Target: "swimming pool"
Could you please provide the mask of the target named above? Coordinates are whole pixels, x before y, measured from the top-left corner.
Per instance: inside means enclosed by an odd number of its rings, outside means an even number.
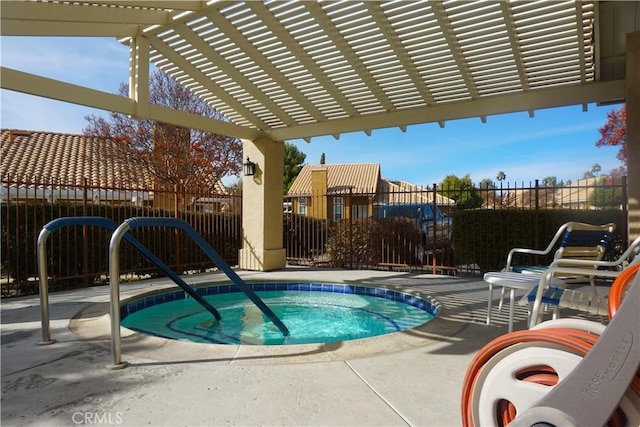
[[[214,284],[200,286],[195,290],[217,309],[223,317],[219,324],[211,315],[181,290],[142,295],[126,301],[121,306],[121,325],[137,332],[176,340],[220,344],[274,345],[291,344],[326,343],[359,339],[382,335],[414,328],[427,322],[437,316],[439,309],[432,301],[411,294],[385,288],[328,283],[247,283],[287,326],[292,334],[286,340],[282,333],[232,284]]]

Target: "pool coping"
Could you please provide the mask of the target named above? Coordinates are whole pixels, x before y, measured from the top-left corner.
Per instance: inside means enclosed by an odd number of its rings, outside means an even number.
[[[223,361],[236,364],[258,364],[311,363],[357,359],[396,353],[437,343],[456,335],[472,320],[469,310],[465,308],[451,310],[445,307],[426,292],[415,289],[405,289],[400,285],[378,281],[364,280],[344,280],[338,283],[346,285],[382,288],[417,296],[437,307],[439,314],[428,322],[408,330],[368,338],[321,344],[299,344],[275,346],[233,345],[184,342],[138,333],[121,326],[123,362],[129,359],[166,362]],[[71,320],[69,326],[74,334],[101,347],[110,347],[110,327],[109,304],[108,300],[92,304],[79,311]],[[172,283],[127,292],[121,299],[121,306],[146,294],[151,295],[163,293],[176,288]],[[304,282],[295,278],[287,279],[269,279],[257,280],[245,279],[246,283]],[[336,283],[331,280],[314,280],[309,282]],[[208,282],[205,286],[210,286],[225,279]],[[193,284],[195,289],[202,288],[204,284]]]

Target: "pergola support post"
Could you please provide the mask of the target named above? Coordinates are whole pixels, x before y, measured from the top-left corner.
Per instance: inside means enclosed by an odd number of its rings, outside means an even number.
[[[243,140],[243,162],[248,158],[255,164],[255,174],[251,176],[243,176],[242,186],[243,246],[239,253],[239,268],[256,271],[267,271],[281,269],[286,266],[285,250],[283,246],[283,185],[284,163],[284,143],[280,141],[274,141],[265,137],[254,140]]]
[[[640,179],[636,179],[640,176],[640,119],[640,74],[640,32],[627,33],[626,42],[626,66],[625,75],[626,87],[625,91],[627,120],[627,138],[628,196],[628,211],[629,215],[628,228],[630,242],[640,235]]]

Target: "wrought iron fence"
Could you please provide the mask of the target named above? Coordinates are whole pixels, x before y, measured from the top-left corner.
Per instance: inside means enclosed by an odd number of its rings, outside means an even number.
[[[615,221],[617,233],[612,250],[624,248],[627,240],[626,179],[592,179],[561,186],[541,185],[538,181],[519,185],[499,183],[478,189],[417,188],[400,182],[382,190],[356,193],[351,189],[283,198],[283,242],[289,264],[368,269],[405,269],[448,274],[477,273],[499,266],[512,246],[543,247],[560,223],[570,220],[597,223]],[[235,265],[242,242],[241,196],[237,194],[215,194],[174,188],[114,188],[90,186],[86,181],[75,183],[11,176],[5,176],[0,189],[1,227],[2,296],[37,293],[36,240],[43,225],[55,218],[73,216],[103,216],[120,223],[127,218],[139,216],[165,216],[183,218],[214,247],[230,265]],[[47,244],[49,280],[52,290],[103,283],[107,280],[109,231],[84,226],[62,229],[50,236]],[[172,229],[132,230],[135,237],[178,273],[215,268],[191,241]],[[123,247],[120,263],[125,276],[132,277],[157,274],[157,270],[130,248]]]
[[[236,194],[218,194],[188,191],[178,188],[121,188],[90,186],[87,181],[73,182],[28,178],[17,176],[4,176],[1,189],[2,253],[2,296],[37,293],[37,274],[36,245],[39,232],[46,223],[59,217],[96,216],[109,218],[118,224],[130,217],[171,217],[185,220],[214,247],[229,264],[236,265],[241,242],[241,196]],[[75,226],[61,229],[51,235],[47,242],[49,285],[54,290],[103,283],[107,280],[110,231],[96,227]],[[175,230],[160,227],[156,229],[141,229],[130,231],[139,241],[177,272],[201,271],[215,267],[195,244]],[[125,279],[157,274],[157,270],[132,248],[127,245],[122,247],[120,264]]]
[[[285,244],[288,262],[298,264],[347,268],[404,269],[450,274],[470,273],[476,274],[504,263],[510,245],[528,245],[532,247],[544,247],[559,225],[569,220],[594,223],[615,222],[617,232],[610,250],[618,253],[627,240],[626,178],[612,179],[603,177],[586,179],[564,185],[542,184],[538,181],[518,185],[499,182],[479,188],[456,189],[440,188],[417,188],[404,183],[396,183],[383,191],[358,192],[344,189],[285,198]]]

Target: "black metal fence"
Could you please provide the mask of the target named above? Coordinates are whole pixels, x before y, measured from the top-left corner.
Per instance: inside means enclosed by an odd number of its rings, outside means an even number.
[[[130,217],[169,217],[183,219],[208,241],[229,264],[237,265],[238,251],[241,246],[241,195],[186,191],[175,187],[169,189],[155,188],[119,188],[89,186],[86,181],[74,183],[19,177],[4,177],[2,182],[1,228],[2,296],[36,293],[38,270],[36,255],[37,240],[42,227],[52,220],[60,217],[95,216],[108,218],[119,224]],[[54,290],[105,283],[108,276],[108,251],[111,231],[97,227],[83,226],[64,227],[49,236],[47,243],[47,261],[50,287]],[[135,229],[130,233],[174,270],[180,273],[204,270],[215,267],[195,244],[174,229],[161,227]],[[124,279],[154,275],[159,272],[130,246],[123,244],[120,261]]]
[[[283,241],[289,264],[365,269],[405,269],[448,274],[475,273],[500,266],[511,244],[543,248],[560,223],[570,220],[597,223],[615,221],[617,233],[613,248],[627,246],[626,180],[593,179],[562,186],[541,185],[538,181],[525,185],[496,185],[483,189],[405,188],[357,194],[350,191],[283,198]],[[3,178],[1,190],[1,276],[2,296],[37,293],[37,277],[36,242],[41,228],[54,218],[74,216],[98,216],[110,218],[118,224],[127,218],[141,216],[160,216],[180,218],[186,221],[212,245],[230,265],[236,265],[242,241],[241,195],[186,191],[178,188],[113,188],[89,186],[87,182],[71,183],[13,176]],[[63,228],[51,235],[47,243],[49,283],[53,290],[94,285],[107,282],[110,231],[84,226]],[[175,230],[160,228],[133,230],[134,236],[175,271],[182,273],[203,271],[214,267],[198,247]],[[120,263],[124,279],[158,274],[157,270],[131,248],[123,247]]]
[[[603,177],[586,179],[565,185],[543,185],[539,181],[518,185],[499,183],[480,188],[405,188],[400,185],[391,190],[356,194],[350,189],[327,194],[309,194],[285,199],[285,246],[289,263],[345,268],[406,269],[436,273],[457,274],[464,272],[476,274],[494,268],[500,268],[510,248],[516,246],[544,248],[562,223],[569,221],[616,224],[616,232],[608,257],[626,248],[627,236],[627,201],[625,176],[616,180]]]

